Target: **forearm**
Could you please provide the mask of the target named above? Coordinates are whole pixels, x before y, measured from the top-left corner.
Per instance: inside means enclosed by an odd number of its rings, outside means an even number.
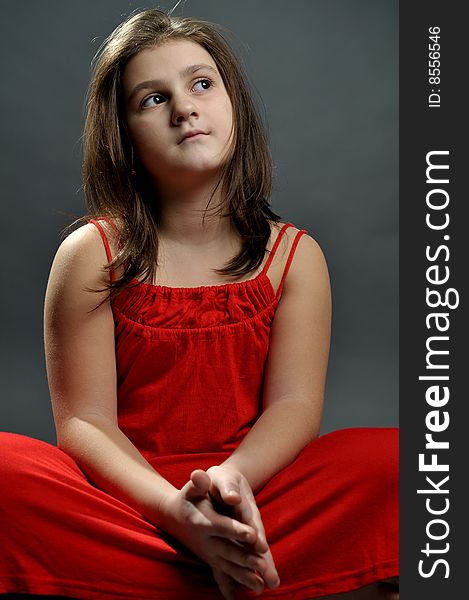
[[[85,418],[71,418],[63,425],[58,433],[58,446],[72,457],[96,486],[132,507],[156,525],[161,525],[159,506],[161,502],[176,492],[176,488],[165,479],[148,463],[129,439],[114,423],[103,417],[93,416]]]
[[[319,419],[312,409],[310,404],[293,400],[291,401],[281,401],[273,404],[266,409],[238,447],[223,464],[238,469],[246,478],[255,494],[269,479],[293,461],[301,450],[319,434]]]

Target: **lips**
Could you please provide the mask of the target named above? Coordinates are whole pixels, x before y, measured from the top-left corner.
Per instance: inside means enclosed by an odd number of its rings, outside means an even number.
[[[184,140],[200,135],[208,135],[204,131],[196,129],[193,129],[184,134],[178,143],[179,144],[183,142]]]

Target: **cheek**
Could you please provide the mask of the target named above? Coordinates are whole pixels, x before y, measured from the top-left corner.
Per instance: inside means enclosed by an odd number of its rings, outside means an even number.
[[[155,129],[149,124],[143,121],[128,123],[128,127],[129,137],[135,150],[148,152],[151,151],[158,151],[159,146],[162,144],[161,137]]]
[[[129,139],[135,149],[139,145],[141,137],[141,133],[137,123],[133,122],[133,121],[128,119],[126,124],[127,126],[127,131]]]
[[[231,103],[228,98],[223,104],[218,106],[218,122],[220,127],[224,134],[224,136],[227,140],[230,139],[230,135],[233,124],[233,111]]]
[[[225,113],[227,116],[226,118],[228,130],[232,127],[233,121],[233,108],[231,103],[229,99],[227,99],[225,105],[225,110],[224,108]]]
[[[232,146],[234,142],[235,128],[235,121],[232,107],[230,102],[228,105],[228,113],[229,117],[226,119],[227,123],[226,128],[227,126],[227,142],[231,146]]]

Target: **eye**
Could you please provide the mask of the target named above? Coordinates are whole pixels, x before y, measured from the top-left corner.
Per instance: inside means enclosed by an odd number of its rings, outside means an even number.
[[[161,104],[165,99],[165,97],[160,94],[153,94],[145,99],[142,103],[141,106],[144,108],[153,106]],[[161,100],[162,101],[157,101],[157,100]],[[153,100],[155,100],[154,104]]]
[[[194,87],[201,85],[206,86],[208,87],[203,87],[197,91],[204,91],[212,87],[212,81],[206,78],[204,78],[195,82]]]

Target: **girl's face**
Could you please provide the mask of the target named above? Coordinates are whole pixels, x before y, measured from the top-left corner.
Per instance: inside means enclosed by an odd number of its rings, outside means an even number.
[[[172,40],[161,45],[146,49],[133,56],[126,66],[123,76],[123,89],[129,135],[135,152],[155,183],[163,188],[172,185],[180,185],[183,177],[189,182],[208,176],[213,177],[229,155],[232,137],[233,114],[231,102],[217,68],[210,54],[198,44],[187,40]]]

